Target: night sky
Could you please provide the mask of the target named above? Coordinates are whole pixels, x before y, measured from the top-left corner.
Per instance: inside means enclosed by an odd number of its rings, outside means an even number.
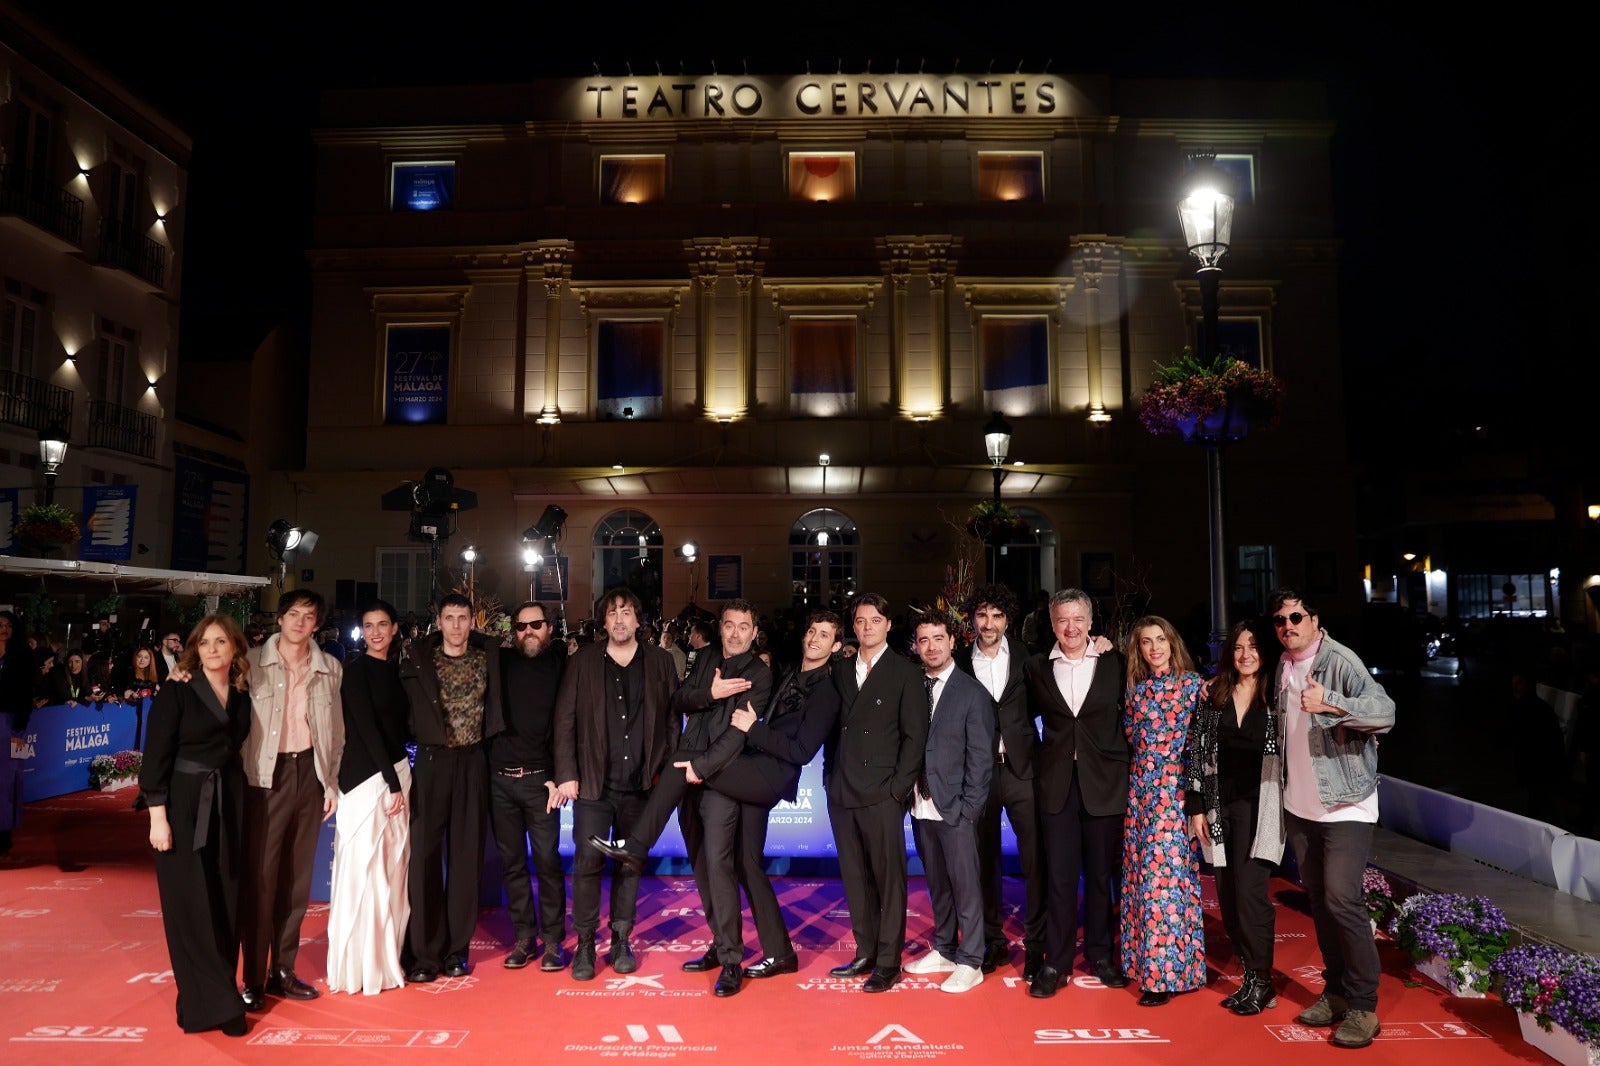
[[[217,7],[201,18],[123,4],[86,16],[77,5],[23,0],[20,5],[190,132],[195,145],[190,178],[181,359],[243,356],[278,322],[304,320],[308,297],[303,251],[310,231],[312,129],[319,89],[349,86],[504,82],[605,73],[678,69],[791,73],[805,69],[885,70],[1017,70],[1160,77],[1309,78],[1326,81],[1335,121],[1336,230],[1344,243],[1341,284],[1342,326],[1354,460],[1377,465],[1437,462],[1450,448],[1531,440],[1571,477],[1587,454],[1588,420],[1577,402],[1594,387],[1596,360],[1581,329],[1589,324],[1596,225],[1589,161],[1596,98],[1571,27],[1381,22],[1349,6],[1251,8],[1214,4],[1215,23],[1132,4],[1125,15],[1082,13],[1067,5],[1040,5],[1049,14],[1021,17],[1032,5],[586,5],[595,21],[582,25],[540,3],[513,14],[466,4],[430,6],[289,5]],[[787,8],[805,17],[802,24],[775,25]],[[1057,20],[1054,32],[1041,32],[1038,17]]]

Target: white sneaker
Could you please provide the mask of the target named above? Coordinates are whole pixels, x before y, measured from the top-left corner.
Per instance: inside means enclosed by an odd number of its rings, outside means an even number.
[[[940,985],[942,991],[950,993],[960,993],[968,991],[982,983],[984,976],[980,968],[967,965],[958,965],[944,982]]]
[[[936,950],[931,950],[926,954],[904,965],[903,969],[905,973],[916,975],[943,973],[951,973],[957,969],[957,965],[943,956]]]

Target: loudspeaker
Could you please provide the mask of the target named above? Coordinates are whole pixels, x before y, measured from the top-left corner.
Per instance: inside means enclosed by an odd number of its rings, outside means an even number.
[[[378,583],[374,581],[356,581],[355,606],[357,610],[361,607],[378,599]]]
[[[335,610],[342,611],[355,610],[357,606],[357,582],[353,579],[337,579],[335,583]]]

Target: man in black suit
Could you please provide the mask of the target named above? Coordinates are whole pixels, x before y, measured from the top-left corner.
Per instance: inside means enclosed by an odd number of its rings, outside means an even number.
[[[1047,873],[1047,957],[1029,986],[1031,997],[1053,997],[1064,974],[1071,972],[1077,929],[1079,874],[1084,880],[1084,955],[1093,974],[1109,987],[1126,987],[1127,979],[1112,960],[1116,928],[1116,889],[1127,800],[1130,752],[1122,724],[1125,671],[1122,657],[1114,651],[1099,652],[1089,643],[1093,606],[1085,592],[1067,588],[1051,596],[1050,615],[1056,646],[1029,659],[1024,676],[1031,707],[1042,717],[1043,739],[1034,762]]]
[[[881,595],[865,593],[855,599],[850,615],[860,649],[855,657],[834,663],[834,677],[841,699],[840,725],[826,757],[825,776],[829,815],[856,946],[854,959],[830,972],[840,978],[868,975],[862,990],[871,993],[888,991],[898,979],[905,936],[906,864],[903,821],[910,794],[921,769],[928,726],[927,697],[919,669],[888,647],[888,603]]]
[[[935,918],[932,950],[904,967],[909,974],[948,974],[940,988],[951,993],[965,992],[983,982],[984,919],[976,827],[987,801],[994,768],[994,729],[990,695],[972,677],[957,669],[951,657],[954,645],[947,615],[928,611],[915,623],[915,643],[924,667],[931,719],[925,749],[924,772],[917,784],[911,810],[918,854],[922,859]]]
[[[982,966],[986,974],[1009,956],[1002,906],[1001,812],[1004,808],[1016,840],[1018,861],[1026,890],[1023,916],[1024,979],[1032,982],[1042,962],[1046,939],[1044,863],[1040,851],[1038,811],[1035,798],[1034,763],[1038,739],[1022,678],[1029,652],[1007,629],[1018,608],[1016,598],[1007,586],[991,583],[975,589],[966,606],[977,636],[973,644],[955,653],[956,665],[979,682],[989,694],[995,747],[992,756],[996,764],[985,808],[977,824],[986,945]]]

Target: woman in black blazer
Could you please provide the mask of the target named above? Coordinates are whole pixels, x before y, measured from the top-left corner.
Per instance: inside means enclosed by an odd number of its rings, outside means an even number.
[[[244,1008],[235,980],[239,947],[237,920],[244,777],[239,753],[251,723],[244,633],[231,617],[214,614],[203,618],[190,633],[178,666],[191,680],[165,683],[150,707],[139,787],[148,809],[164,928],[178,992],[177,1022],[186,1033],[218,1029],[232,1037],[246,1034]]]

